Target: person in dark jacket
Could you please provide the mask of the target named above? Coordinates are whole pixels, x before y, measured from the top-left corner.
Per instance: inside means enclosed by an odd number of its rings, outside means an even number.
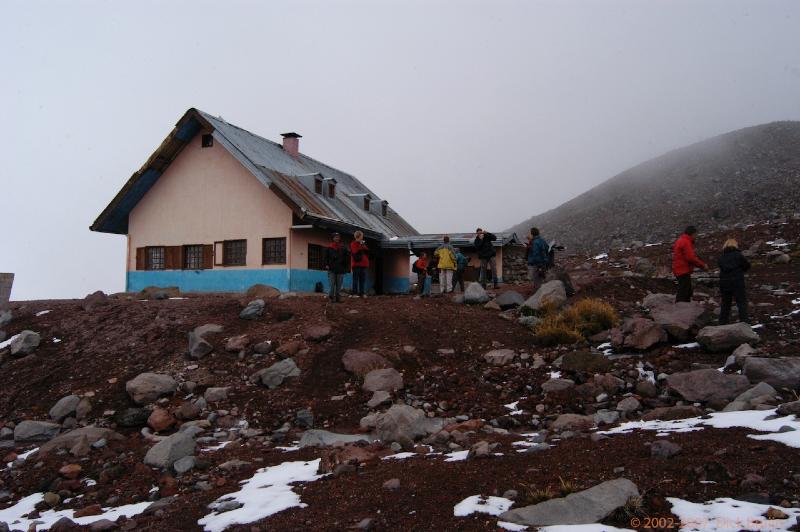
[[[474,240],[474,244],[480,263],[480,271],[479,282],[485,289],[486,285],[486,273],[487,267],[491,267],[492,277],[495,289],[498,287],[497,271],[495,258],[496,254],[493,243],[496,239],[495,235],[480,228],[476,229],[476,236]]]
[[[332,237],[332,242],[325,250],[325,258],[324,265],[325,269],[328,273],[329,287],[329,299],[333,302],[341,302],[340,292],[344,275],[347,271],[349,264],[349,253],[346,245],[341,242],[341,235],[335,232]]]
[[[350,245],[353,286],[353,294],[357,297],[366,297],[366,282],[369,265],[368,248],[364,240],[364,235],[362,231],[358,230],[354,234],[354,240]]]
[[[697,230],[694,226],[688,226],[683,233],[676,241],[673,246],[672,269],[678,283],[678,290],[676,296],[676,302],[687,302],[691,301],[693,293],[691,274],[695,268],[700,268],[708,272],[708,267],[702,260],[698,258],[695,252],[694,245],[695,237]]]
[[[528,276],[533,285],[534,293],[542,285],[546,275],[548,262],[549,244],[541,236],[538,228],[533,227],[530,232],[527,250]]]
[[[739,250],[737,241],[729,238],[724,244],[722,254],[718,261],[720,272],[721,309],[719,323],[724,325],[729,322],[732,300],[735,299],[738,310],[739,321],[748,323],[748,306],[745,285],[745,273],[750,269],[750,263]]]

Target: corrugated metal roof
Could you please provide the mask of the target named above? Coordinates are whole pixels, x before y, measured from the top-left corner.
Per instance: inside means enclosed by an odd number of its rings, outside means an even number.
[[[269,187],[291,205],[300,218],[307,218],[325,225],[362,229],[368,237],[378,239],[418,235],[417,231],[388,205],[386,214],[363,209],[363,194],[369,194],[374,201],[381,199],[355,177],[302,154],[296,159],[284,151],[282,145],[261,137],[202,111],[190,108],[178,122],[173,130],[138,172],[134,174],[92,225],[91,230],[125,234],[128,229],[128,215],[171,162],[201,128],[212,128],[214,138],[245,166],[263,184]],[[316,193],[308,176],[315,175],[336,181],[335,197]]]
[[[426,249],[435,248],[443,243],[443,237],[446,235],[450,237],[450,244],[456,247],[472,247],[474,243],[475,233],[443,233],[439,234],[427,234],[404,237],[400,237],[387,240],[381,242],[381,247],[386,248],[397,248]],[[494,247],[500,247],[508,245],[522,244],[516,234],[511,232],[493,233],[498,239],[493,242]]]

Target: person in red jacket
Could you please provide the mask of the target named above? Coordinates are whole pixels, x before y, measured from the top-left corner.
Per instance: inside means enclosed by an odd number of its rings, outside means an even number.
[[[708,267],[702,260],[697,257],[694,248],[695,235],[697,231],[696,227],[692,226],[688,226],[683,233],[676,241],[673,246],[672,269],[678,283],[678,290],[676,296],[676,302],[687,302],[691,301],[693,293],[691,274],[695,268],[700,268],[708,272]]]
[[[353,287],[353,294],[359,297],[366,297],[366,285],[367,271],[369,267],[368,248],[364,240],[364,236],[362,231],[359,230],[354,233],[354,240],[350,245],[351,265],[352,269]]]

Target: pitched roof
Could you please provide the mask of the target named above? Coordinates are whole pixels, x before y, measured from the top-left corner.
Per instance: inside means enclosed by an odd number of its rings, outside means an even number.
[[[384,217],[380,208],[367,210],[363,208],[365,194],[380,206],[381,198],[353,176],[302,154],[296,159],[283,150],[282,146],[199,110],[192,108],[187,111],[158,149],[128,181],[90,227],[92,231],[126,234],[128,230],[128,215],[180,152],[200,130],[210,131],[217,142],[224,147],[263,184],[271,189],[288,204],[299,218],[319,226],[349,230],[360,229],[370,238],[387,239],[394,237],[417,235],[417,231],[388,205]],[[335,180],[336,192],[333,198],[315,192],[313,187],[315,178]]]
[[[443,243],[443,237],[447,234],[450,238],[450,244],[456,247],[469,248],[473,246],[475,237],[475,233],[442,233],[440,234],[427,234],[415,235],[404,237],[396,237],[386,240],[381,243],[381,247],[386,248],[431,249],[435,248]],[[508,245],[521,245],[522,243],[514,232],[499,232],[493,234],[498,238],[492,243],[496,247],[502,247]]]

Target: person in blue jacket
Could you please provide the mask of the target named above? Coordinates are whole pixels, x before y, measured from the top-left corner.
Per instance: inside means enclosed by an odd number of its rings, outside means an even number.
[[[535,292],[542,285],[546,274],[549,261],[549,246],[545,239],[541,236],[538,228],[532,227],[528,238],[528,248],[527,252],[528,274],[529,281],[531,281]]]

